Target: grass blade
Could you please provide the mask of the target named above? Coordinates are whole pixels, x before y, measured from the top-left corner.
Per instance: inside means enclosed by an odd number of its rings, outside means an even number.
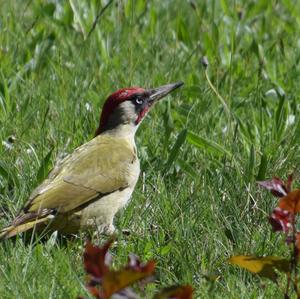
[[[211,140],[201,137],[198,135],[190,131],[189,131],[187,135],[187,141],[192,145],[200,149],[202,149],[210,153],[211,154],[218,156],[225,155],[231,156],[231,153],[229,152],[224,148],[222,146]]]
[[[179,133],[179,134],[174,145],[171,150],[170,153],[168,160],[165,167],[165,172],[167,172],[170,168],[175,160],[178,154],[181,147],[185,141],[186,139],[187,134],[187,130],[185,129]]]
[[[50,150],[44,158],[42,162],[41,163],[40,167],[37,174],[37,182],[40,183],[45,179],[48,174],[50,166],[52,151],[53,153],[53,148],[50,149]]]

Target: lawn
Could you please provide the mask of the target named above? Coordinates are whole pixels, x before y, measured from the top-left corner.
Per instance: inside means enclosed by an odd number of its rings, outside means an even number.
[[[275,205],[274,197],[258,186],[256,182],[276,175],[284,178],[299,167],[300,159],[299,85],[300,33],[300,6],[293,0],[271,1],[157,0],[149,1],[143,0],[113,1],[96,20],[97,15],[108,1],[71,0],[67,1],[18,0],[12,1],[0,0],[0,175],[1,227],[14,217],[32,191],[46,175],[42,168],[49,170],[58,157],[92,138],[99,120],[102,104],[108,95],[120,88],[130,86],[154,87],[181,80],[186,84],[153,109],[139,129],[136,139],[142,170],[138,184],[129,205],[116,216],[115,225],[119,230],[127,229],[131,232],[129,236],[120,235],[112,251],[116,266],[124,264],[132,251],[144,260],[156,259],[157,263],[156,283],[148,287],[149,299],[158,288],[175,284],[192,284],[195,290],[195,298],[273,298],[283,297],[282,291],[266,279],[260,279],[225,262],[233,254],[280,255],[289,256],[281,237],[271,231],[267,216]],[[52,238],[45,242],[34,240],[28,245],[19,237],[15,242],[7,241],[0,244],[0,298],[76,298],[79,294],[88,297],[84,287],[85,277],[82,262],[84,238],[61,243]],[[207,75],[227,106],[227,110],[209,84],[201,60],[204,55],[209,59]],[[100,237],[99,244],[108,238]],[[296,176],[295,185],[300,183]]]

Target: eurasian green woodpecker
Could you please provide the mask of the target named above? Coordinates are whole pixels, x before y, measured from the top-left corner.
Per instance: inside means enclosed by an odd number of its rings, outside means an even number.
[[[51,231],[57,230],[65,234],[75,233],[81,230],[95,229],[99,232],[111,233],[114,231],[113,218],[120,208],[124,207],[129,200],[139,177],[140,167],[134,138],[137,129],[144,118],[155,103],[175,89],[183,85],[182,81],[152,89],[145,89],[137,87],[121,89],[109,96],[102,109],[99,126],[93,139],[75,149],[73,153],[69,155],[59,162],[50,173],[47,179],[33,191],[28,201],[11,224],[0,232],[0,239],[8,238],[20,233],[34,228],[38,230],[47,228]]]

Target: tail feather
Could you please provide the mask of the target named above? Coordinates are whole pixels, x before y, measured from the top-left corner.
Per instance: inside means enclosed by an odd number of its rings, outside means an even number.
[[[42,218],[36,219],[23,223],[16,225],[11,225],[5,228],[0,231],[0,241],[16,236],[18,234],[34,228],[34,227],[43,223],[53,218],[53,215],[48,215]]]

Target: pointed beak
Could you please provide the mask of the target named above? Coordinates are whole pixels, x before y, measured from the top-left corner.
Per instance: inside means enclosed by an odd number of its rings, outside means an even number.
[[[180,87],[184,84],[182,81],[181,81],[174,83],[165,85],[157,88],[147,90],[147,91],[150,95],[149,96],[149,101],[151,104],[151,105],[158,101],[167,95],[174,90]]]

